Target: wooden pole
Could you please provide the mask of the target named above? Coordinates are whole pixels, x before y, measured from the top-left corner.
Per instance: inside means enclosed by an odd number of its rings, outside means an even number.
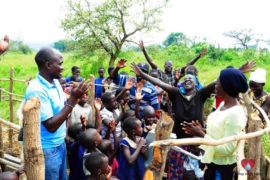
[[[25,169],[27,177],[28,180],[37,180],[35,179],[44,180],[45,178],[45,172],[44,157],[41,145],[40,136],[40,102],[38,98],[33,98],[31,97],[25,104],[23,108],[23,140],[24,144],[23,147],[24,151]]]
[[[13,114],[14,116],[13,103],[13,84],[14,74],[14,70],[12,67],[10,70],[10,79],[9,92],[12,94],[9,94],[9,99],[10,115],[10,122],[12,123],[14,122],[14,118]],[[9,148],[12,149],[13,145],[13,129],[10,128],[9,131]]]
[[[4,153],[3,140],[2,129],[2,125],[0,122],[0,158],[4,159],[2,158],[4,158]],[[5,164],[1,163],[1,169],[3,173],[6,169],[6,168]]]
[[[168,150],[169,152],[170,147],[153,147],[153,157],[152,164],[149,166],[148,171],[151,171],[155,180],[162,180],[164,172],[167,156]],[[166,113],[163,111],[162,111],[160,120],[159,120],[155,129],[155,140],[162,140],[169,139],[173,128],[174,122],[170,116]],[[150,179],[152,178],[146,177],[143,179]]]
[[[89,79],[90,79],[91,86],[89,90],[89,104],[91,105],[92,111],[92,118],[91,116],[92,120],[91,118],[92,123],[91,124],[95,127],[97,127],[97,122],[95,116],[96,118],[95,114],[95,110],[94,106],[95,100],[95,79],[94,75],[90,75]]]

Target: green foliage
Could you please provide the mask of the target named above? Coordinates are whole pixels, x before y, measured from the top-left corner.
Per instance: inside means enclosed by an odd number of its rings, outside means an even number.
[[[164,46],[167,47],[174,44],[178,45],[181,44],[185,44],[185,45],[189,43],[187,42],[191,41],[181,32],[173,32],[172,34],[171,32],[163,43]]]
[[[89,51],[102,50],[110,57],[110,64],[112,65],[122,49],[122,46],[129,40],[131,40],[132,36],[138,32],[147,32],[157,28],[159,23],[159,18],[163,8],[167,3],[168,0],[111,0],[96,2],[88,0],[82,1],[68,0],[67,3],[66,17],[62,21],[62,26],[65,31],[72,35],[76,43],[76,48],[84,54]]]
[[[270,138],[268,133],[264,133],[261,137],[262,145],[264,153],[266,156],[270,157]]]
[[[32,49],[22,41],[18,41],[14,40],[16,41],[10,41],[10,46],[9,50],[12,51],[19,52],[25,54],[30,54],[32,53]]]

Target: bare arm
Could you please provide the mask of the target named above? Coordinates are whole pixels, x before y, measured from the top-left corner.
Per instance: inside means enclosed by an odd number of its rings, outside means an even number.
[[[190,65],[194,65],[198,60],[204,56],[207,51],[207,48],[206,48],[202,50],[199,55],[196,56],[196,57],[186,64],[186,66]]]
[[[131,164],[135,162],[139,155],[142,148],[145,143],[146,142],[144,138],[142,137],[134,153],[131,156],[129,148],[125,146],[121,146],[123,147],[123,151],[126,158],[129,164]]]
[[[63,109],[56,115],[42,122],[44,125],[50,132],[54,132],[61,126],[63,122],[65,122],[68,116],[76,104],[78,99],[82,97],[88,90],[90,86],[90,83],[88,82],[86,83],[82,83],[77,87],[73,90],[72,89],[71,95]]]
[[[118,72],[120,69],[125,67],[127,65],[125,64],[127,60],[123,59],[120,59],[117,64],[117,65],[113,70],[111,75],[110,76],[111,80],[112,79],[116,78],[116,76],[118,73]]]
[[[96,127],[98,132],[100,133],[102,129],[102,120],[100,112],[101,106],[101,99],[97,98],[95,100],[95,106],[94,104],[95,110],[96,113],[95,114],[97,122],[97,127]]]
[[[132,67],[136,75],[140,76],[144,79],[160,87],[166,91],[166,92],[171,93],[172,93],[175,87],[172,86],[162,81],[157,78],[152,77],[145,73],[141,71],[135,63],[132,63]]]
[[[270,107],[270,96],[268,96],[265,101],[263,105],[261,107],[265,112],[267,115],[268,115]],[[263,117],[261,113],[260,114],[260,118],[263,119]]]
[[[158,66],[156,65],[148,54],[146,50],[145,49],[143,41],[140,41],[139,44],[139,46],[143,53],[147,61],[150,65],[152,69],[158,69]]]

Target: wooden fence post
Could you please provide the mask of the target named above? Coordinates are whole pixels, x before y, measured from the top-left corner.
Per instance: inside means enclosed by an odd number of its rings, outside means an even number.
[[[10,79],[9,92],[10,92],[9,96],[9,100],[10,114],[10,122],[14,123],[12,122],[14,122],[14,116],[13,101],[13,87],[14,81],[13,83],[14,77],[14,70],[12,67],[10,70]],[[13,134],[13,130],[11,127],[9,130],[9,148],[12,149],[13,145],[13,138],[12,140]]]
[[[90,78],[90,83],[92,84],[89,90],[89,104],[91,105],[92,111],[92,118],[91,116],[92,126],[93,124],[95,128],[97,124],[97,121],[95,119],[96,115],[95,117],[95,110],[94,106],[95,100],[95,79],[94,75],[90,75],[89,80]]]
[[[25,104],[23,108],[23,140],[24,144],[23,146],[25,162],[25,169],[27,177],[28,180],[44,180],[45,178],[45,172],[44,157],[43,152],[41,147],[40,136],[40,102],[38,98],[30,98]]]
[[[0,158],[4,158],[4,151],[3,142],[2,127],[2,123],[0,123]],[[1,164],[1,169],[3,173],[6,169],[6,168],[5,164]]]

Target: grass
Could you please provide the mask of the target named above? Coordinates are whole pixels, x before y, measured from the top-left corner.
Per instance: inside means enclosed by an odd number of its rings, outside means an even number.
[[[35,54],[24,55],[18,53],[10,52],[1,57],[0,66],[0,78],[8,78],[9,74],[10,68],[14,68],[15,79],[27,79],[30,77],[34,78],[38,70],[37,69],[34,59]],[[64,54],[64,67],[65,69],[63,73],[64,77],[70,75],[71,67],[75,65],[81,67],[81,72],[83,77],[85,78],[89,77],[89,74],[93,74],[97,77],[97,71],[100,66],[105,67],[107,70],[108,64],[107,66],[106,56],[102,55],[98,55],[94,56],[88,58],[76,57],[71,54]],[[223,69],[229,65],[233,65],[234,67],[238,67],[246,61],[237,59],[237,61],[212,60],[205,57],[198,61],[196,66],[199,70],[199,78],[201,82],[205,85],[211,82],[217,78],[221,69]],[[189,54],[182,58],[178,55],[163,52],[161,53],[158,52],[151,54],[151,56],[159,67],[163,69],[164,62],[168,59],[172,59],[175,67],[182,67],[186,63],[193,57],[195,56],[195,53]],[[119,58],[124,58],[128,59],[127,67],[123,70],[132,75],[130,66],[131,62],[136,62],[145,61],[143,56],[141,52],[131,51],[127,51],[120,54]],[[0,101],[0,117],[5,119],[9,119],[9,101]],[[26,84],[18,82],[14,83],[14,93],[23,95],[25,92]],[[257,59],[257,67],[261,67],[267,69],[265,70],[270,70],[270,64],[265,62],[267,61],[262,58]],[[8,90],[9,83],[0,81],[0,86]],[[270,84],[266,84],[265,90],[270,91]],[[17,108],[20,103],[15,103],[14,112]],[[267,77],[270,77],[270,71],[267,72]]]

